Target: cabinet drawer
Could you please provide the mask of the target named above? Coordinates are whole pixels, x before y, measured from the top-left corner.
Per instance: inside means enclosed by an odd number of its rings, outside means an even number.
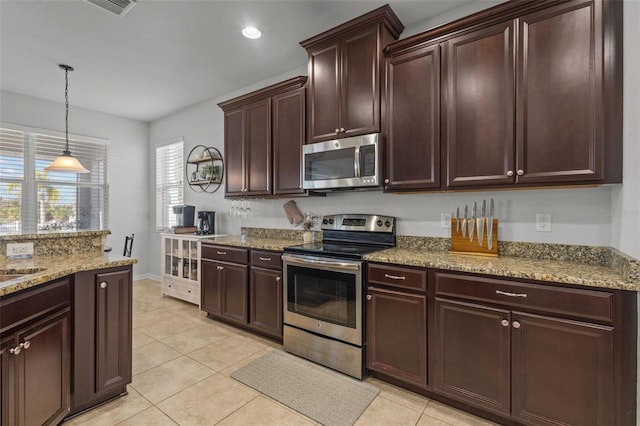
[[[261,267],[272,269],[282,269],[281,258],[282,253],[278,252],[269,251],[265,251],[251,250],[251,265]]]
[[[545,285],[522,283],[486,277],[471,276],[442,272],[435,272],[435,291],[437,296],[450,296],[469,300],[489,302],[523,309],[527,308],[550,313],[574,316],[601,321],[612,322],[613,318],[613,292],[559,287],[551,285]]]
[[[66,278],[50,284],[46,284],[2,299],[0,303],[0,334],[14,327],[32,320],[42,315],[48,314],[59,309],[70,305],[70,280]]]
[[[426,291],[427,277],[427,273],[426,269],[393,266],[389,265],[375,264],[368,264],[368,283],[395,287],[398,288]]]
[[[185,283],[169,280],[171,281],[163,282],[162,294],[183,300],[188,301],[195,304],[199,304],[200,298],[200,288],[197,283]]]
[[[248,260],[248,249],[237,248],[228,246],[221,246],[207,245],[203,244],[201,250],[201,257],[205,259],[215,260],[229,262],[241,263],[246,264]]]

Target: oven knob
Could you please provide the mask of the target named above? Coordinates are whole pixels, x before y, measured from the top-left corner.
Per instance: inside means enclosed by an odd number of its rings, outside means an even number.
[[[328,224],[328,220],[327,219],[323,219],[322,223],[324,224],[322,225],[327,225]]]
[[[386,222],[384,223],[387,228],[391,226],[391,222],[387,220],[388,221],[384,221]]]
[[[383,224],[384,223],[380,220],[379,219],[376,223],[378,227],[381,227]]]
[[[334,224],[334,219],[329,219],[329,224],[332,225]]]

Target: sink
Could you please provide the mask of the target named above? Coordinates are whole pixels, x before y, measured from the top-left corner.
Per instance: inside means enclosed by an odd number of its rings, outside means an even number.
[[[45,268],[16,268],[14,269],[0,269],[0,282],[11,280],[17,278],[27,275],[37,273],[45,270]]]
[[[0,282],[8,281],[9,280],[26,275],[27,274],[0,274]]]

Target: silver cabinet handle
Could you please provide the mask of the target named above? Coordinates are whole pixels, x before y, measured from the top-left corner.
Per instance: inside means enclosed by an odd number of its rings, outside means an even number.
[[[264,261],[270,261],[273,259],[271,258],[259,257],[259,260]]]
[[[508,177],[512,177],[514,174],[514,172],[510,170],[508,171],[506,172],[508,173],[506,173]]]
[[[225,255],[228,253],[224,251],[217,251],[216,253],[219,255]]]
[[[397,280],[404,280],[407,278],[404,276],[399,276],[387,274],[385,273],[384,277],[385,276],[387,278]]]
[[[9,351],[12,354],[17,355],[21,352],[21,348],[22,347],[18,346],[14,348],[10,348]]]
[[[106,281],[102,281],[101,283],[100,281],[99,287],[103,289],[107,287],[107,283]]]
[[[24,342],[19,345],[20,347],[25,349],[25,350],[30,348],[30,340],[29,342],[28,340]]]
[[[340,132],[345,132],[345,129],[344,128],[340,128]]]
[[[281,281],[281,277],[277,276],[276,278],[276,282],[279,283]]]
[[[501,325],[505,327],[507,327],[509,325],[509,321],[505,319],[504,318],[501,322]]]
[[[502,295],[512,297],[519,297],[526,298],[527,296],[527,294],[523,293],[516,293],[506,292],[498,290],[496,290],[495,293],[499,295]]]
[[[386,178],[384,181],[385,184],[389,184],[390,183],[390,179]]]
[[[518,170],[517,173],[518,176],[520,176],[524,175],[524,171],[522,170]]]
[[[518,329],[522,326],[521,325],[518,321],[514,321],[512,324],[514,328]]]
[[[217,266],[217,270],[220,271],[224,269],[224,267],[222,266]]]
[[[339,127],[338,129],[337,127],[335,130],[335,133],[339,133],[340,131]]]
[[[372,298],[372,296],[371,295],[367,295],[366,298],[367,300],[371,300]]]

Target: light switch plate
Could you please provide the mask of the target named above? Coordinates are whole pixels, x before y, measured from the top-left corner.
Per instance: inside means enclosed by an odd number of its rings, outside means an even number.
[[[26,243],[7,243],[7,259],[28,258],[33,258],[34,248],[33,242]]]
[[[450,228],[451,226],[452,213],[441,213],[441,219],[440,228]]]
[[[551,222],[551,214],[549,213],[537,213],[536,216],[536,231],[539,232],[550,232],[552,231]]]

